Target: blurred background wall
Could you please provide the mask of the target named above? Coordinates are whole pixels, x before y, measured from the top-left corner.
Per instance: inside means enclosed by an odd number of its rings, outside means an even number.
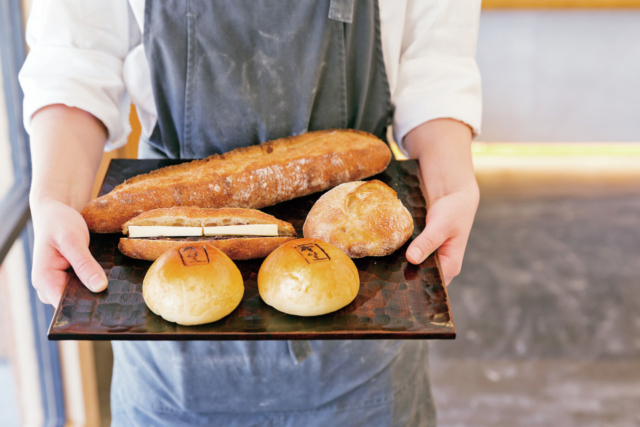
[[[482,74],[484,97],[483,131],[478,141],[639,141],[640,135],[640,11],[631,9],[605,10],[600,9],[554,10],[485,9],[482,14],[477,55],[478,64]]]

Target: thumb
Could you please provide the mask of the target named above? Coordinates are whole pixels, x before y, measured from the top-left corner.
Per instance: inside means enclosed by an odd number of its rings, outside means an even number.
[[[448,237],[442,228],[438,227],[433,223],[427,223],[427,226],[419,236],[415,238],[408,248],[406,255],[408,261],[414,264],[420,264],[446,241]]]
[[[59,252],[64,256],[71,265],[76,274],[83,284],[89,289],[94,292],[100,292],[107,288],[108,281],[105,272],[93,257],[90,252],[87,246],[84,246],[79,240],[68,239],[65,245],[58,248]]]

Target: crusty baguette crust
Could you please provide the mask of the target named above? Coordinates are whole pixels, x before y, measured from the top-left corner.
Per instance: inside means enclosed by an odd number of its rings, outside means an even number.
[[[198,240],[198,243],[206,243],[211,245],[222,251],[233,260],[244,260],[265,257],[283,244],[291,240],[295,240],[297,237],[253,237],[251,238],[237,238],[222,240],[208,240],[206,239]],[[132,258],[154,261],[161,255],[169,249],[187,243],[195,243],[184,240],[153,240],[143,239],[121,238],[118,246],[120,251],[124,254]]]
[[[128,236],[128,226],[180,226],[203,227],[233,225],[260,224],[277,224],[279,236],[296,236],[296,231],[290,223],[280,220],[259,210],[239,208],[221,208],[217,209],[192,207],[174,207],[157,209],[142,213],[123,224],[122,231]]]
[[[124,223],[140,213],[154,209],[178,206],[195,206],[211,208],[228,207],[260,208],[327,189],[343,183],[362,179],[382,172],[390,162],[391,152],[385,143],[369,133],[353,130],[327,130],[310,132],[297,136],[280,139],[253,146],[236,149],[230,152],[183,164],[167,167],[130,179],[107,194],[90,202],[84,209],[82,214],[90,230],[99,233],[119,232]]]

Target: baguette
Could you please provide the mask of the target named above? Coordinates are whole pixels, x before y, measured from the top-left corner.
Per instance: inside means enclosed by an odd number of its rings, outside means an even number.
[[[355,130],[327,130],[310,132],[297,136],[279,139],[254,146],[239,148],[224,154],[214,155],[204,159],[163,168],[129,179],[109,193],[92,201],[83,209],[82,214],[91,232],[102,233],[119,232],[125,222],[141,213],[154,209],[178,206],[195,206],[205,208],[236,207],[257,209],[327,189],[343,183],[362,179],[382,172],[390,162],[391,152],[385,143],[371,134]]]
[[[118,247],[123,254],[133,258],[154,261],[169,249],[191,242],[207,243],[219,249],[233,260],[241,260],[265,257],[281,245],[296,238],[296,232],[291,224],[259,211],[251,209],[228,208],[218,209],[203,209],[195,207],[176,207],[170,208],[157,209],[145,212],[126,222],[122,230],[125,235],[129,234],[129,227],[134,226],[207,227],[238,225],[265,224],[277,224],[278,236],[210,236],[188,237],[167,237],[137,238],[125,237],[121,238]]]

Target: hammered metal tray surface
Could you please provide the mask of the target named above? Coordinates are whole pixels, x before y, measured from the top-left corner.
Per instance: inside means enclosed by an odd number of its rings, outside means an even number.
[[[354,260],[360,274],[361,286],[357,298],[348,306],[334,313],[315,317],[301,317],[284,314],[265,304],[257,293],[257,275],[263,259],[236,262],[242,274],[246,290],[240,306],[228,316],[214,323],[196,326],[183,326],[166,321],[149,310],[142,299],[142,280],[152,262],[130,259],[117,250],[119,234],[105,235],[91,234],[90,251],[105,270],[109,279],[108,289],[96,295],[84,287],[72,271],[49,330],[49,340],[247,340],[312,339],[396,339],[455,338],[455,331],[446,290],[444,286],[436,255],[432,255],[419,267],[406,262],[405,253],[408,243],[390,256]],[[415,221],[414,237],[424,228],[426,210],[415,161],[392,161],[385,172],[374,177],[391,186],[412,214]],[[182,161],[174,160],[112,160],[100,193],[105,194],[130,177]],[[299,236],[307,214],[322,192],[262,209],[268,213],[293,224]]]

